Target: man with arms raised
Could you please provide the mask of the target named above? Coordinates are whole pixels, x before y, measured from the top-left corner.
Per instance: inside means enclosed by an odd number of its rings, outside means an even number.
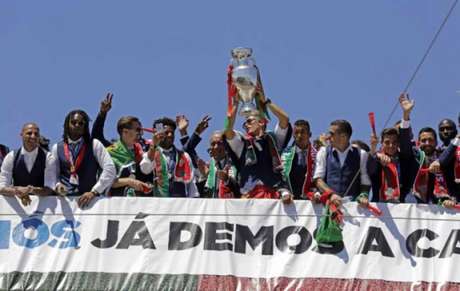
[[[266,127],[267,121],[261,112],[257,111],[252,112],[246,119],[243,125],[246,135],[236,132],[233,128],[238,107],[238,102],[234,102],[227,128],[225,130],[224,134],[230,150],[230,155],[240,175],[240,191],[243,197],[252,198],[266,198],[277,199],[281,197],[284,203],[290,203],[293,197],[282,177],[283,168],[279,152],[285,147],[287,142],[290,138],[291,130],[287,114],[270,100],[264,97],[262,91],[259,91],[260,101],[279,119],[274,132],[266,132]]]

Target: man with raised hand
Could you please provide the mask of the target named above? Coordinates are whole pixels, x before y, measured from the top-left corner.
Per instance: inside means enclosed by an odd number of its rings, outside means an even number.
[[[56,162],[55,182],[50,182],[49,186],[54,188],[59,195],[79,196],[78,203],[81,208],[88,206],[91,201],[97,196],[105,193],[111,186],[116,176],[116,170],[113,161],[104,146],[99,140],[91,138],[89,128],[89,116],[82,110],[73,110],[67,114],[64,122],[64,126],[63,140],[52,147],[52,154]]]
[[[240,190],[242,197],[251,198],[262,198],[277,199],[281,198],[284,203],[291,203],[293,198],[290,192],[287,184],[283,179],[283,168],[280,156],[280,153],[290,139],[291,131],[288,115],[280,108],[269,99],[265,99],[263,92],[259,89],[260,102],[274,114],[278,118],[278,122],[275,127],[274,132],[266,132],[267,119],[261,112],[255,111],[246,117],[243,127],[247,133],[244,135],[233,129],[239,102],[234,102],[231,111],[228,124],[224,132],[225,138],[229,148],[229,153],[233,163],[238,171],[240,176]]]
[[[112,146],[113,142],[106,139],[104,133],[104,127],[108,112],[111,110],[112,106],[113,94],[109,92],[106,96],[101,102],[99,111],[97,116],[93,124],[91,132],[91,137],[97,139],[106,147]],[[148,140],[143,139],[143,129],[141,123],[139,119],[140,130],[137,134],[137,141],[142,147],[143,151],[147,151],[149,146]]]
[[[52,179],[54,163],[52,156],[40,147],[39,143],[40,137],[40,131],[38,125],[34,123],[26,123],[22,128],[20,135],[22,139],[22,147],[17,150],[9,152],[5,157],[4,161],[1,167],[0,178],[0,193],[9,196],[15,196],[19,197],[23,205],[28,205],[30,202],[29,194],[42,195],[48,195],[52,193],[51,189],[45,186],[45,180]]]
[[[187,152],[177,149],[174,144],[176,124],[172,119],[166,117],[154,120],[153,127],[155,131],[152,144],[149,149],[144,155],[140,165],[141,171],[145,174],[149,174],[153,172],[154,176],[154,195],[161,197],[198,197],[199,193],[195,184],[194,170],[192,160]]]

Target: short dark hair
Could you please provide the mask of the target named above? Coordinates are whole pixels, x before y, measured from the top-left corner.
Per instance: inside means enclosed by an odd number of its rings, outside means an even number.
[[[153,122],[153,128],[155,128],[157,124],[163,124],[163,126],[170,126],[174,130],[176,129],[176,125],[175,121],[170,118],[166,117],[163,117],[158,119]]]
[[[138,118],[133,116],[124,116],[120,118],[117,123],[117,131],[120,136],[121,136],[123,129],[132,129],[132,128],[134,125],[134,123],[139,123],[140,125],[140,122]]]
[[[443,123],[446,122],[454,128],[456,128],[455,122],[453,120],[446,118],[444,119],[443,119],[439,122],[438,127],[439,129]]]
[[[435,130],[433,128],[429,127],[425,127],[421,129],[420,130],[418,134],[418,138],[420,139],[421,134],[426,132],[431,133],[432,133],[436,141],[437,139],[437,134]]]
[[[299,127],[301,126],[306,127],[308,132],[312,131],[310,129],[310,125],[308,121],[303,119],[299,119],[294,122],[294,126],[299,126]]]
[[[397,129],[393,127],[389,128],[386,128],[382,130],[381,135],[381,142],[383,142],[385,136],[389,136],[393,135],[399,137],[399,133],[398,129]]]
[[[370,152],[370,148],[369,145],[364,142],[365,141],[359,140],[354,140],[350,143],[353,145],[354,145],[358,146],[361,149],[367,152]]]
[[[66,140],[69,136],[69,126],[70,120],[73,115],[78,114],[82,116],[85,122],[84,134],[83,135],[83,140],[87,143],[91,141],[91,137],[89,127],[90,118],[86,112],[80,109],[76,109],[78,110],[73,110],[71,111],[66,115],[63,127],[64,127],[63,139]]]
[[[350,138],[352,135],[352,127],[350,123],[348,121],[344,120],[336,120],[330,123],[331,126],[337,126],[338,128],[338,132],[341,133],[345,134]]]

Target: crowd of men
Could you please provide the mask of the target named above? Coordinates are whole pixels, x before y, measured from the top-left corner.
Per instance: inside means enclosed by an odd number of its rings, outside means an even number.
[[[330,123],[329,133],[312,142],[309,121],[301,119],[292,123],[285,112],[258,90],[259,103],[277,119],[272,132],[267,129],[268,119],[264,111],[254,111],[244,118],[243,133],[234,129],[238,108],[238,99],[233,102],[225,129],[212,133],[208,145],[209,158],[198,156],[196,149],[211,119],[208,115],[199,122],[192,134],[188,134],[189,120],[181,114],[174,119],[165,117],[154,120],[152,128],[143,128],[139,119],[133,116],[122,116],[117,123],[118,140],[108,141],[104,135],[104,125],[112,104],[113,95],[109,93],[101,103],[100,110],[90,131],[90,117],[82,110],[75,110],[68,113],[64,121],[62,140],[49,149],[47,140],[41,137],[39,126],[31,121],[21,128],[22,147],[8,152],[8,147],[0,145],[0,194],[17,197],[25,206],[31,202],[30,195],[49,195],[78,196],[79,207],[87,207],[98,195],[111,196],[233,198],[279,199],[288,205],[295,199],[308,199],[315,203],[331,203],[339,207],[344,199],[356,201],[365,208],[370,201],[398,203],[406,202],[439,204],[445,207],[454,207],[460,197],[460,139],[455,122],[450,119],[442,119],[436,130],[430,127],[423,127],[415,137],[409,120],[415,103],[402,93],[399,99],[403,119],[392,127],[383,129],[380,136],[371,135],[369,145],[361,141],[352,141],[352,126],[347,120],[335,120]],[[152,132],[153,139],[143,139],[144,132]],[[180,135],[180,145],[175,144],[176,129]],[[438,146],[438,134],[442,143]]]

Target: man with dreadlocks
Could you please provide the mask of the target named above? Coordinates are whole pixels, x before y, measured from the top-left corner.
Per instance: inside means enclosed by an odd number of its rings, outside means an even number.
[[[161,197],[198,197],[199,193],[195,184],[194,170],[192,161],[189,154],[182,150],[177,149],[174,145],[176,123],[170,118],[164,117],[154,121],[153,126],[155,130],[153,139],[153,143],[148,151],[144,155],[140,165],[141,171],[146,175],[153,172],[154,176],[154,195]]]
[[[82,110],[75,110],[68,113],[64,122],[64,129],[63,140],[52,147],[52,154],[56,162],[56,180],[50,185],[59,195],[81,195],[78,200],[79,207],[83,207],[89,205],[90,201],[97,196],[104,193],[112,184],[116,176],[116,172],[115,167],[111,158],[107,151],[99,140],[90,138],[89,123],[89,116]]]
[[[236,132],[233,128],[238,107],[238,102],[233,102],[230,116],[224,134],[229,147],[229,154],[240,176],[240,190],[242,197],[253,198],[266,198],[277,199],[281,197],[284,203],[290,203],[293,198],[285,181],[283,181],[282,174],[283,169],[281,160],[280,153],[290,139],[292,129],[290,127],[288,115],[270,100],[265,98],[262,90],[258,89],[259,100],[265,106],[278,118],[278,123],[276,124],[274,132],[266,132],[266,128],[267,120],[261,111],[254,111],[247,117],[242,127],[246,130],[246,135]]]

